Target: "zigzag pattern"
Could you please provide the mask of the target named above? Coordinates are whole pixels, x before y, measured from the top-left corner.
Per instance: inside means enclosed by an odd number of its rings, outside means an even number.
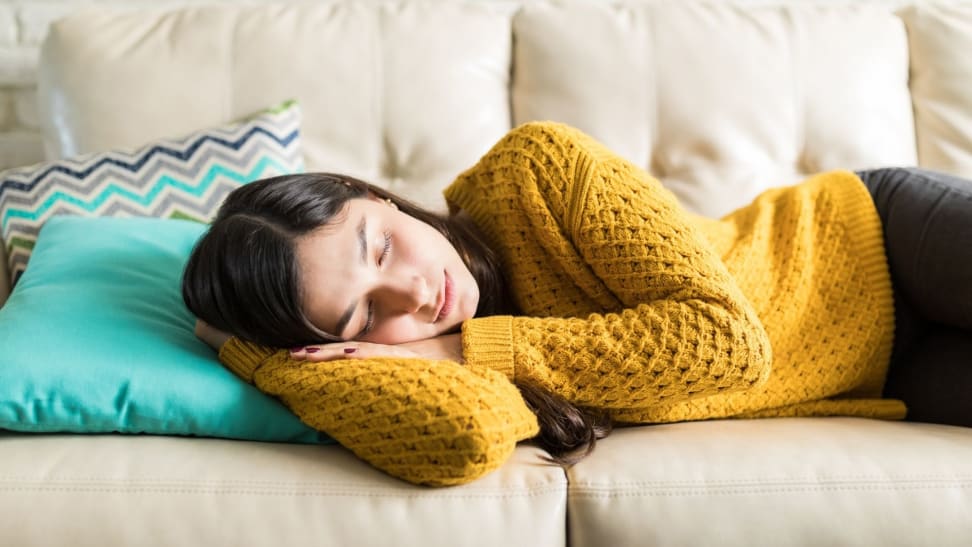
[[[303,170],[299,139],[300,112],[296,102],[288,101],[245,122],[197,133],[179,140],[164,140],[130,151],[114,151],[51,162],[0,173],[0,222],[12,283],[16,282],[25,269],[41,227],[52,216],[62,214],[88,216],[142,216],[191,219],[206,223],[210,220],[228,193],[240,185],[261,178]]]

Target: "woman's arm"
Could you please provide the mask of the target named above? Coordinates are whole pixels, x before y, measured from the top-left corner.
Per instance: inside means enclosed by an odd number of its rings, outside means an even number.
[[[517,442],[535,436],[538,431],[536,417],[525,404],[516,387],[500,374],[484,367],[468,368],[451,361],[408,358],[343,359],[317,362],[293,359],[287,350],[273,350],[231,337],[221,348],[219,358],[229,369],[264,392],[277,397],[306,424],[329,435],[367,462],[389,474],[413,483],[438,486],[461,484],[472,480],[500,466],[511,454]]]
[[[451,204],[467,211],[484,229],[510,269],[514,292],[527,314],[555,317],[493,317],[468,320],[462,328],[466,363],[487,365],[515,379],[528,378],[578,404],[607,409],[647,408],[711,394],[741,390],[766,381],[771,357],[769,340],[755,312],[720,259],[689,220],[673,196],[659,182],[581,132],[560,124],[532,123],[513,130],[445,192]]]

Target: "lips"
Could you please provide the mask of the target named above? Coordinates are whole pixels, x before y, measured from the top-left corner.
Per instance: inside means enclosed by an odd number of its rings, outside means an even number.
[[[439,322],[440,320],[448,315],[452,308],[454,303],[454,292],[452,280],[448,273],[449,272],[444,272],[443,293],[443,301],[434,322]]]

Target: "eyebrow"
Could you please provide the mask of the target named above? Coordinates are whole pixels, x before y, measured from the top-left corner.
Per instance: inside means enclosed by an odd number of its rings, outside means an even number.
[[[357,227],[357,236],[359,245],[360,257],[360,261],[363,265],[367,264],[367,224],[366,219],[363,215]],[[335,328],[335,334],[340,337],[350,320],[358,306],[358,301],[353,301],[339,319]],[[359,333],[354,336],[356,337],[361,334]]]

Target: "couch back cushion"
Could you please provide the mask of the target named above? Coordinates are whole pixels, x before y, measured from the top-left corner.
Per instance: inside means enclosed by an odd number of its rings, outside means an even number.
[[[966,1],[958,3],[929,3],[909,7],[899,12],[908,27],[911,58],[911,89],[917,129],[916,136],[920,165],[957,174],[972,178],[972,83],[972,19],[972,2]]]
[[[409,2],[379,3],[346,1],[340,2],[237,6],[226,4],[162,11],[92,8],[53,24],[43,48],[38,82],[47,155],[58,157],[143,143],[163,135],[173,135],[225,122],[277,102],[297,98],[308,123],[301,128],[306,169],[338,171],[381,184],[433,208],[446,208],[439,191],[459,170],[475,162],[488,146],[509,129],[509,78],[512,4],[491,2]]]
[[[767,187],[797,182],[808,175],[822,170],[916,163],[914,128],[908,84],[908,44],[903,22],[886,8],[874,5],[780,5],[749,9],[722,3],[664,2],[621,4],[577,4],[568,9],[545,3],[527,5],[514,21],[516,74],[512,90],[516,122],[553,117],[584,129],[663,180],[690,209],[717,217],[745,204]]]

